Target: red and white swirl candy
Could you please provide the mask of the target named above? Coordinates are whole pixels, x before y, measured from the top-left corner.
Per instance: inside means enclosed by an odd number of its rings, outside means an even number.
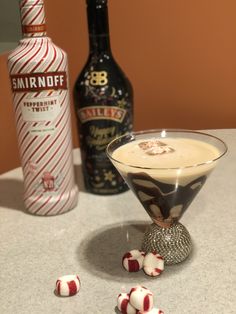
[[[136,310],[130,303],[129,300],[129,294],[127,293],[121,293],[118,295],[117,302],[117,306],[119,310],[120,310],[122,314],[136,314],[137,311]]]
[[[158,276],[161,274],[164,269],[164,260],[162,256],[157,253],[153,252],[150,252],[146,254],[143,262],[143,269],[146,274],[153,277]]]
[[[78,293],[80,289],[80,280],[78,276],[79,275],[68,275],[58,278],[58,280],[56,282],[56,287],[55,291],[58,296],[72,296]]]
[[[124,255],[122,259],[122,264],[125,269],[130,272],[138,272],[141,268],[142,270],[145,253],[139,250],[135,249],[124,254]]]
[[[132,288],[129,295],[130,297],[130,304],[136,309],[142,312],[147,312],[153,309],[153,293],[149,290],[146,288],[142,286],[137,286],[133,288]]]

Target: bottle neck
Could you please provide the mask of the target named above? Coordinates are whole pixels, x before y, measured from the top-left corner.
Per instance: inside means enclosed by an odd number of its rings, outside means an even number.
[[[90,54],[95,54],[104,52],[111,53],[109,33],[108,11],[107,4],[107,0],[87,0],[87,14],[88,20],[89,38]]]
[[[47,35],[46,32],[45,13],[44,8],[44,4],[43,0],[21,0],[20,3],[21,25],[22,23],[22,34],[24,38],[31,37],[42,37]]]

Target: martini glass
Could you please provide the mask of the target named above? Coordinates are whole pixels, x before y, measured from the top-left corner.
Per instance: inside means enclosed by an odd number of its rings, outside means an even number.
[[[146,252],[155,251],[162,255],[166,265],[176,264],[185,260],[190,253],[192,248],[192,244],[190,235],[187,229],[179,221],[181,217],[200,190],[206,181],[207,178],[217,164],[219,160],[227,151],[227,146],[223,141],[212,135],[200,132],[188,130],[149,130],[147,131],[130,133],[117,138],[110,143],[107,148],[107,155],[141,203],[153,222],[145,232],[142,245],[142,250]]]

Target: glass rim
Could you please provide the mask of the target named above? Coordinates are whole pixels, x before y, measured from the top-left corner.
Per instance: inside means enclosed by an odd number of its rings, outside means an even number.
[[[225,142],[218,137],[203,131],[194,130],[186,129],[175,129],[168,128],[164,129],[151,129],[139,131],[134,131],[126,133],[114,139],[107,145],[106,152],[110,160],[120,164],[134,169],[153,170],[160,170],[158,171],[167,170],[181,170],[199,167],[201,166],[208,165],[215,162],[225,155],[227,153],[228,149],[228,148]],[[135,136],[144,134],[153,133],[159,133],[161,134],[162,132],[171,133],[177,133],[177,132],[181,133],[185,133],[205,136],[207,139],[207,137],[217,141],[218,142],[225,148],[223,149],[221,154],[219,150],[219,156],[211,160],[206,161],[192,165],[185,166],[181,167],[147,167],[137,166],[122,162],[112,157],[112,153],[111,155],[109,151],[110,150],[112,145],[117,141],[121,140],[126,137],[130,135],[130,139],[135,139]]]

